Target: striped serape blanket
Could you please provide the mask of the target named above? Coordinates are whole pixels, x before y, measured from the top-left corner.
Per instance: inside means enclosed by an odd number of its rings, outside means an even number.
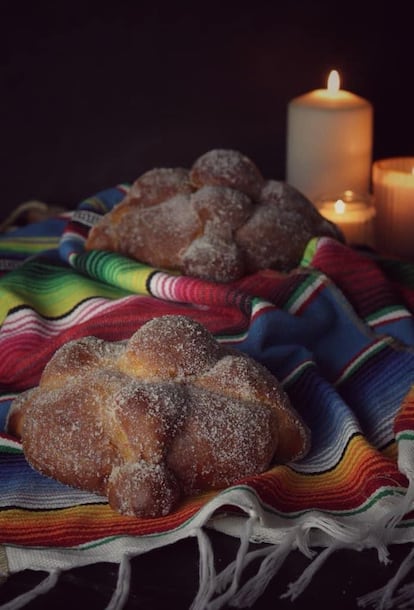
[[[104,561],[119,563],[119,577],[110,608],[121,608],[127,598],[128,559],[187,537],[197,537],[200,550],[200,583],[193,609],[252,605],[294,548],[311,558],[300,579],[290,585],[285,595],[294,599],[302,592],[315,570],[337,549],[377,549],[379,562],[386,562],[389,544],[414,542],[414,266],[380,257],[369,251],[354,249],[328,238],[315,238],[308,243],[300,266],[288,275],[267,269],[226,286],[169,273],[111,253],[84,251],[83,244],[90,226],[123,197],[128,185],[119,185],[86,200],[74,211],[4,233],[0,240],[0,570],[4,575],[27,569],[44,570],[50,573],[42,587],[53,586],[62,570]],[[106,340],[126,339],[148,319],[170,313],[185,314],[204,324],[221,341],[247,353],[269,368],[282,383],[291,400],[312,431],[311,453],[296,464],[279,466],[226,489],[188,499],[169,515],[152,520],[115,515],[103,498],[64,486],[35,472],[27,464],[18,441],[5,433],[5,421],[11,402],[18,393],[37,384],[44,367],[57,348],[72,339],[92,334]],[[215,569],[208,533],[210,527],[242,540],[235,561],[220,572]],[[414,585],[402,586],[395,577],[380,590],[369,592],[359,603],[386,608],[412,600]],[[260,568],[239,586],[240,575],[253,557],[261,559]],[[406,575],[414,565],[414,551],[408,554],[399,570]],[[22,607],[28,596],[9,607]]]

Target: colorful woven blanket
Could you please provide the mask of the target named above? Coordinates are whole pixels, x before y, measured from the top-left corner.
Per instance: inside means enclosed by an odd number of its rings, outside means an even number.
[[[121,185],[83,201],[77,210],[5,233],[0,238],[0,549],[0,572],[13,573],[27,568],[49,571],[48,586],[53,586],[60,570],[107,560],[120,563],[119,580],[110,608],[121,608],[127,595],[128,558],[190,536],[197,537],[200,549],[200,584],[193,608],[220,608],[225,604],[252,605],[293,549],[299,549],[313,560],[297,582],[291,584],[285,595],[295,598],[305,587],[312,574],[336,548],[377,548],[379,561],[386,561],[389,544],[414,540],[414,265],[384,259],[369,251],[353,249],[328,238],[313,239],[308,245],[300,267],[288,274],[266,270],[225,286],[158,270],[108,252],[84,252],[84,239],[91,225],[122,198],[128,186]],[[146,320],[169,313],[183,313],[203,323],[219,340],[253,356],[275,374],[312,431],[312,449],[306,458],[296,464],[279,466],[228,489],[191,498],[166,517],[151,519],[123,517],[110,510],[104,498],[70,488],[33,472],[25,460],[19,442],[4,432],[7,413],[14,396],[37,383],[44,367],[57,348],[69,340],[91,334],[110,341],[128,338]],[[215,572],[208,535],[209,527],[241,539],[239,554],[223,572]],[[412,598],[413,587],[400,588],[396,578],[379,591],[367,593],[360,604],[380,604],[385,608]],[[259,571],[239,587],[240,573],[252,558],[262,557]],[[405,559],[404,574],[414,565],[414,552]],[[266,542],[253,551],[247,542]],[[16,599],[16,609],[26,600]]]

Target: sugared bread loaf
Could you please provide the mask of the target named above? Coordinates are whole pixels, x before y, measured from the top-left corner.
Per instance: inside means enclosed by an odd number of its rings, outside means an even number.
[[[107,496],[111,507],[123,514],[144,517],[155,517],[168,514],[182,497],[206,490],[222,488],[251,475],[263,472],[273,463],[283,463],[301,458],[309,449],[309,431],[293,408],[277,380],[267,369],[245,355],[222,346],[202,325],[184,316],[164,316],[145,323],[127,342],[106,342],[91,336],[67,343],[56,352],[45,368],[38,386],[23,393],[12,404],[7,425],[9,433],[21,438],[26,458],[35,469],[66,484]]]
[[[180,168],[165,168],[153,169],[140,176],[133,184],[126,197],[91,228],[85,244],[86,250],[106,250],[120,253],[155,267],[179,271],[184,274],[220,282],[229,282],[264,268],[272,268],[287,272],[299,264],[307,243],[314,236],[325,235],[341,239],[341,235],[336,226],[324,219],[310,201],[290,185],[274,180],[265,180],[254,163],[238,151],[214,149],[199,157],[190,169]]]

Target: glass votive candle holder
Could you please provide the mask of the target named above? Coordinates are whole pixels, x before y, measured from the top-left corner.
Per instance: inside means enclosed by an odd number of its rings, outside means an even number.
[[[386,255],[390,255],[409,260],[414,260],[414,157],[397,157],[374,161],[373,166],[372,177],[374,202],[376,210],[375,237],[378,250]]]
[[[334,223],[342,232],[347,244],[363,246],[374,247],[374,219],[376,212],[372,202],[372,198],[370,194],[361,194],[351,190],[347,190],[340,193],[323,195],[317,198],[315,205],[322,216]]]

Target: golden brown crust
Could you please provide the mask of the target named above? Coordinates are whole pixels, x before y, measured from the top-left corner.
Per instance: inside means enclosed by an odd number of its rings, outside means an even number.
[[[129,200],[134,202],[134,205],[146,207],[152,206],[160,203],[180,194],[187,195],[191,194],[193,190],[190,180],[189,170],[185,168],[155,168],[146,172],[136,179],[132,185],[128,195]]]
[[[23,392],[14,399],[8,412],[6,424],[6,431],[21,441],[22,436],[23,426],[26,410],[29,408],[39,392],[40,388],[39,387],[35,387]]]
[[[163,316],[149,321],[134,333],[119,360],[120,369],[138,378],[145,379],[183,379],[197,375],[211,367],[221,357],[223,348],[207,330],[203,325],[190,322],[185,316]]]
[[[292,408],[287,396],[276,379],[266,368],[242,353],[236,354],[232,354],[221,358],[214,366],[195,380],[195,385],[204,387],[233,398],[258,404],[265,404],[277,409],[277,424],[278,444],[276,452],[276,457],[279,462],[292,461],[302,456],[307,450],[308,437],[306,428],[302,425],[301,420]]]
[[[151,320],[138,329],[128,342],[110,343],[91,337],[73,341],[59,349],[46,367],[39,386],[22,394],[14,401],[7,423],[8,432],[21,438],[25,455],[35,469],[64,483],[107,496],[112,507],[122,513],[145,517],[165,515],[172,510],[182,495],[223,487],[267,469],[273,461],[286,462],[302,457],[309,449],[309,432],[275,378],[263,367],[247,356],[220,345],[205,327],[187,317],[170,315]]]
[[[320,215],[316,208],[297,190],[283,182],[265,180],[256,166],[249,158],[234,150],[213,149],[198,158],[190,169],[165,168],[150,170],[137,179],[124,199],[91,229],[85,244],[87,250],[97,249],[118,252],[151,265],[218,282],[229,282],[261,269],[270,268],[286,271],[298,266],[310,237],[321,235],[342,239],[340,232]]]
[[[191,169],[190,174],[190,181],[197,188],[207,185],[216,186],[226,186],[244,193],[255,200],[259,195],[264,179],[260,171],[253,161],[243,154],[236,150],[217,149],[213,149],[202,155],[196,160]]]
[[[188,412],[179,434],[174,437],[167,458],[168,466],[176,475],[185,493],[192,494],[198,491],[221,488],[232,484],[244,477],[265,471],[271,463],[278,440],[277,422],[274,411],[263,403],[242,401],[220,393],[190,386],[188,390]]]
[[[251,216],[235,233],[235,241],[245,253],[247,271],[251,272],[268,267],[284,271],[290,271],[293,261],[299,262],[304,252],[304,248],[311,238],[317,235],[328,235],[340,239],[340,234],[331,223],[324,219],[303,195],[290,185],[273,180],[264,181],[257,204]]]
[[[124,342],[113,342],[109,343],[101,339],[96,338],[92,341],[90,337],[82,337],[82,338],[68,342],[60,347],[53,357],[46,365],[43,371],[39,385],[44,386],[50,389],[61,387],[69,378],[78,376],[94,370],[98,367],[110,369],[119,353],[124,350]]]

